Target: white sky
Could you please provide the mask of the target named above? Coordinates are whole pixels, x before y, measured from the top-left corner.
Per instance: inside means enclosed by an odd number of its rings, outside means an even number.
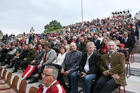
[[[55,20],[59,21],[63,26],[75,23],[81,21],[81,0],[0,0],[0,28],[4,33],[11,34],[11,33],[15,34],[19,34],[25,32],[25,33],[29,33],[31,27],[33,26],[35,30],[35,33],[42,33],[44,30],[44,26],[50,22],[50,21]],[[84,21],[89,20],[87,21],[91,21],[94,18],[101,18],[110,16],[113,11],[123,10],[130,9],[133,15],[140,10],[140,0],[83,0],[84,17]]]

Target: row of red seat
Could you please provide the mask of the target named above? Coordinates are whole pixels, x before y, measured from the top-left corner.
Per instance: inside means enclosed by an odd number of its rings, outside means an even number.
[[[19,91],[17,88],[18,80],[19,82],[19,78],[16,74],[16,77],[15,75],[12,81],[12,85],[11,82],[10,84],[12,76],[12,72],[8,72],[7,78],[6,80],[6,75],[7,71],[8,70],[4,69],[0,66],[0,93],[26,93],[27,81],[23,80],[21,81],[19,87]],[[29,91],[29,93],[36,93],[38,89],[39,88],[37,88],[33,86],[32,86]],[[2,69],[3,70],[3,74],[2,71]],[[2,76],[1,74],[2,73]]]

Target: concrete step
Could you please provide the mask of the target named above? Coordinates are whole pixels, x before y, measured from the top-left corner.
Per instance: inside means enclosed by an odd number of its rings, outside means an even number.
[[[134,56],[134,60],[136,63],[140,63],[140,53],[135,53]],[[129,60],[131,62],[131,57],[133,61],[133,58],[131,56],[131,54]]]
[[[132,63],[130,62],[131,75],[136,76],[140,76],[140,72],[139,74],[140,70],[140,62],[136,62]]]
[[[136,76],[130,76],[130,77],[126,79],[127,83],[127,86],[125,86],[125,89],[126,93],[140,93],[140,87],[139,89],[140,83],[140,77]],[[118,93],[119,89],[116,89],[116,90],[111,93]],[[121,93],[124,93],[124,89],[122,86],[121,89]]]
[[[135,51],[136,53],[140,53],[140,45],[136,45],[136,50]]]
[[[127,78],[127,83],[126,90],[131,91],[135,93],[140,93],[140,87],[139,89],[140,83],[140,77],[138,76],[129,76],[131,77]],[[126,91],[126,93],[127,93],[127,92]]]
[[[140,63],[134,62],[135,63],[130,63],[130,67],[133,68],[140,69]]]

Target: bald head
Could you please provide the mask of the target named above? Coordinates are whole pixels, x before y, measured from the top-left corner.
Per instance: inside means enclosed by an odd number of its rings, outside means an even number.
[[[73,51],[77,50],[77,46],[76,43],[72,42],[70,45],[70,50]]]

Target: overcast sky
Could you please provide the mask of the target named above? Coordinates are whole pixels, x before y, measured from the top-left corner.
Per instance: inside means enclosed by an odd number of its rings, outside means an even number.
[[[44,30],[44,26],[53,20],[57,20],[58,21],[64,26],[75,23],[76,22],[80,22],[81,20],[81,0],[0,0],[0,28],[4,33],[11,34],[11,33],[15,34],[19,34],[25,32],[25,33],[29,33],[31,27],[33,26],[35,30],[35,33],[42,33]],[[91,21],[94,18],[101,18],[110,16],[113,11],[123,10],[130,9],[133,15],[140,10],[140,0],[83,0],[84,21],[89,20],[87,21]]]

